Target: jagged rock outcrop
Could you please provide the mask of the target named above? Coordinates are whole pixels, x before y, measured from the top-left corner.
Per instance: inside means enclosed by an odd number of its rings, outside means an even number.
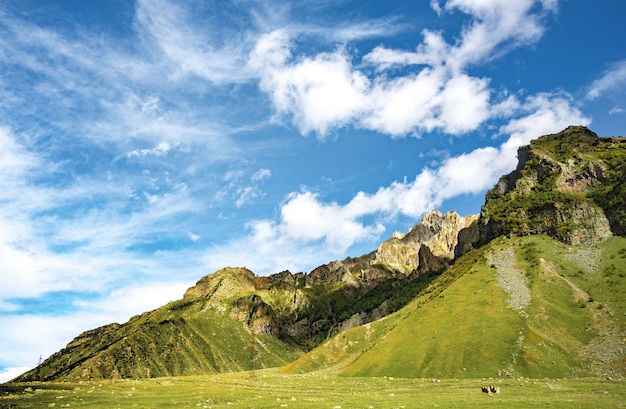
[[[436,209],[423,216],[422,220],[404,235],[396,235],[380,245],[373,257],[372,264],[384,264],[398,271],[412,272],[416,270],[423,271],[432,270],[434,265],[439,270],[446,267],[454,259],[455,249],[458,243],[459,232],[468,227],[477,220],[478,215],[470,215],[464,218],[453,211],[443,214]],[[428,247],[428,252],[423,254],[423,259],[428,261],[427,265],[420,264],[420,250],[424,247]],[[435,262],[433,257],[440,259]]]
[[[516,171],[502,177],[493,189],[487,193],[485,204],[482,208],[476,244],[483,244],[499,236],[521,236],[533,234],[546,234],[565,243],[574,245],[598,243],[614,235],[624,235],[626,227],[626,140],[618,138],[601,138],[585,127],[573,126],[559,133],[541,137],[518,149],[519,162]],[[458,250],[457,255],[468,248]]]
[[[395,233],[375,251],[359,257],[329,262],[314,269],[309,273],[293,273],[285,271],[265,277],[257,277],[250,271],[244,268],[226,268],[204,277],[185,293],[184,299],[200,299],[217,307],[225,302],[231,310],[231,316],[244,323],[253,334],[269,334],[298,343],[308,349],[329,336],[347,328],[376,320],[398,309],[403,304],[395,302],[391,308],[387,300],[397,292],[392,286],[382,286],[382,284],[399,280],[410,282],[426,271],[442,271],[452,262],[459,232],[475,222],[478,215],[462,217],[455,212],[444,214],[436,210],[426,214],[418,223],[405,234]]]

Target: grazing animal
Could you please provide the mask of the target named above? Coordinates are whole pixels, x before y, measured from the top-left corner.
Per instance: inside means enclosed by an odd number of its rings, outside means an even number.
[[[483,386],[482,385],[481,390],[483,393],[492,394],[498,394],[500,393],[500,389],[499,386],[490,385],[488,386]]]

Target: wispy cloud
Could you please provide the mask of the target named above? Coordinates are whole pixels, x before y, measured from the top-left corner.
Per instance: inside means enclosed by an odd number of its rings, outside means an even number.
[[[622,60],[611,65],[610,68],[605,71],[601,77],[593,82],[587,92],[586,97],[591,100],[595,99],[607,93],[623,91],[626,87],[626,60]]]
[[[249,41],[246,31],[240,31],[238,26],[233,26],[229,30],[228,25],[222,22],[218,25],[210,21],[196,22],[193,16],[193,10],[180,3],[156,0],[140,0],[137,5],[136,18],[137,27],[142,36],[149,36],[151,40],[147,43],[156,45],[156,51],[174,64],[170,66],[176,68],[169,73],[172,79],[179,80],[181,76],[192,75],[201,77],[215,83],[229,83],[249,80],[249,74],[243,69],[246,52],[246,45]],[[221,17],[228,16],[225,12]]]
[[[0,133],[4,163],[13,165],[13,172],[2,172],[0,183],[3,187],[0,197],[0,258],[12,261],[2,267],[0,298],[31,297],[50,291],[68,290],[83,291],[87,289],[102,291],[115,285],[116,277],[127,274],[128,265],[134,265],[138,276],[146,273],[160,262],[166,262],[163,258],[131,250],[136,246],[152,242],[155,237],[173,235],[185,236],[188,223],[180,221],[180,216],[197,211],[198,206],[183,184],[177,183],[169,186],[167,181],[159,181],[159,192],[153,194],[159,200],[140,202],[129,193],[140,187],[128,184],[129,180],[113,183],[108,179],[78,178],[68,185],[56,186],[33,183],[34,178],[57,166],[20,145],[10,131],[3,129]],[[89,208],[81,207],[89,200]]]

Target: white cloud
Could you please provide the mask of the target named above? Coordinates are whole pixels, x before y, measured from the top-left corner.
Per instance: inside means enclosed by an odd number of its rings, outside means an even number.
[[[370,80],[365,74],[353,68],[351,58],[343,48],[330,53],[319,54],[314,57],[290,61],[289,43],[284,37],[284,33],[274,32],[261,39],[251,57],[251,66],[258,67],[261,77],[261,88],[270,95],[279,116],[291,115],[294,123],[303,134],[314,132],[323,137],[331,130],[351,124],[357,127],[399,136],[418,131],[430,131],[439,129],[452,134],[460,134],[474,129],[488,117],[488,103],[490,94],[486,80],[461,74],[452,77],[444,68],[424,69],[415,75],[393,78],[380,75]]]
[[[462,32],[460,41],[452,50],[451,56],[445,62],[458,69],[493,57],[500,47],[513,47],[538,41],[545,29],[540,21],[544,11],[554,11],[555,1],[544,2],[533,0],[520,0],[516,1],[500,0],[448,0],[444,6],[445,11],[457,9],[471,16],[473,20]],[[533,8],[540,2],[543,11],[538,13]]]
[[[556,132],[565,128],[570,125],[587,125],[591,122],[590,118],[584,115],[573,104],[573,99],[567,94],[553,95],[547,93],[544,93],[529,97],[523,102],[521,110],[526,114],[521,117],[512,119],[505,125],[501,127],[500,132],[511,135],[509,142],[510,148],[528,143],[532,139],[538,136]]]
[[[237,189],[236,194],[235,207],[238,208],[242,207],[245,204],[257,198],[263,194],[256,186],[246,186]]]
[[[281,217],[279,232],[289,238],[301,241],[316,241],[323,238],[332,251],[338,254],[342,253],[357,240],[377,237],[384,229],[383,225],[365,226],[356,220],[362,215],[359,211],[354,212],[350,205],[344,207],[335,203],[325,204],[320,202],[317,195],[309,192],[305,192],[290,195],[286,203],[281,207]]]
[[[0,384],[3,383],[8,382],[8,381],[13,379],[18,376],[31,369],[31,367],[10,367],[12,368],[7,368],[0,372]]]
[[[138,314],[155,309],[164,305],[169,302],[182,298],[185,291],[190,286],[188,282],[181,282],[173,281],[163,282],[153,281],[147,283],[143,282],[132,285],[128,285],[114,290],[98,299],[92,300],[83,300],[74,302],[75,306],[80,310],[103,316],[102,321],[109,322],[124,322],[130,318],[129,313]]]
[[[238,209],[260,197],[266,195],[262,189],[263,182],[271,177],[271,169],[261,168],[249,176],[249,182],[244,179],[246,172],[240,169],[230,170],[224,174],[223,179],[228,183],[224,188],[217,192],[215,198],[219,201],[223,201],[232,199],[236,208]]]
[[[105,291],[120,285],[117,279],[127,274],[129,266],[133,266],[136,275],[147,274],[155,276],[174,270],[193,270],[194,266],[187,260],[174,261],[185,266],[172,266],[171,256],[166,254],[148,254],[129,249],[151,242],[155,236],[176,235],[183,237],[189,227],[179,220],[179,216],[196,212],[198,208],[197,202],[191,197],[186,185],[166,174],[162,180],[150,177],[145,181],[145,194],[151,203],[139,204],[127,193],[133,190],[131,183],[144,183],[137,178],[117,179],[111,175],[100,178],[95,175],[75,179],[70,183],[57,186],[33,182],[44,175],[64,169],[62,165],[51,162],[43,156],[29,150],[7,128],[0,128],[0,156],[12,169],[0,174],[0,259],[12,261],[0,264],[0,304],[3,310],[16,310],[16,304],[11,302],[13,298],[36,297],[46,292],[61,291]],[[130,202],[134,208],[129,211],[127,207]],[[86,204],[90,210],[81,210]],[[154,189],[160,194],[147,192]]]
[[[303,133],[316,132],[323,136],[332,128],[346,125],[362,109],[363,95],[368,85],[368,79],[358,71],[353,71],[349,57],[344,49],[340,48],[334,52],[317,54],[314,58],[306,58],[290,65],[286,62],[291,56],[286,32],[276,31],[262,37],[253,51],[249,63],[261,76],[260,88],[271,95],[273,103],[279,115],[291,114],[295,123]]]
[[[30,365],[37,366],[40,356],[45,358],[64,347],[75,337],[86,329],[112,322],[88,312],[83,312],[79,314],[71,314],[64,316],[34,315],[29,314],[11,315],[1,318],[3,330],[0,334],[0,345],[3,345],[2,364],[10,367]]]
[[[626,59],[613,64],[609,69],[605,71],[601,78],[594,80],[587,93],[587,98],[593,100],[608,92],[623,91],[626,89]]]
[[[260,169],[251,176],[251,181],[256,182],[261,182],[271,177],[271,171],[272,170],[263,168],[261,169]]]
[[[226,83],[242,81],[250,78],[245,69],[245,48],[247,43],[246,32],[239,31],[236,27],[230,28],[223,24],[219,28],[229,34],[219,34],[214,30],[212,22],[195,23],[193,16],[193,10],[187,9],[182,4],[163,0],[141,0],[137,2],[136,17],[136,25],[142,35],[150,39],[148,44],[155,44],[158,51],[168,60],[173,63],[174,71],[170,73],[172,79],[177,80],[180,76],[192,75],[199,76],[215,83]]]
[[[201,236],[188,231],[187,236],[191,241],[195,242],[201,239],[203,237]]]
[[[135,149],[127,153],[127,157],[132,158],[132,157],[143,158],[147,156],[164,157],[168,152],[175,147],[168,142],[162,142],[152,148],[148,149]]]
[[[37,157],[31,154],[22,147],[15,139],[11,133],[10,129],[6,127],[0,127],[0,171],[3,176],[0,180],[0,184],[3,181],[10,183],[15,181],[15,177],[20,176],[27,170],[39,165],[39,161]]]
[[[553,2],[541,2],[539,9],[535,0],[526,0],[514,2],[499,0],[480,1],[450,0],[441,7],[436,1],[431,4],[438,12],[459,10],[470,16],[470,22],[462,31],[456,44],[447,44],[442,32],[423,30],[423,41],[414,52],[377,47],[363,57],[363,62],[376,68],[373,74],[355,67],[352,57],[344,47],[310,56],[297,58],[292,55],[295,45],[287,31],[279,30],[273,31],[259,38],[247,64],[261,78],[260,86],[270,97],[279,118],[288,117],[303,134],[314,132],[322,138],[337,128],[352,126],[396,136],[425,132],[440,131],[455,135],[463,134],[474,130],[499,110],[490,107],[489,79],[470,76],[463,71],[469,66],[496,57],[510,48],[537,41],[543,33],[542,18],[545,13],[555,10]],[[411,66],[420,67],[399,75],[388,75],[389,68],[406,68]]]

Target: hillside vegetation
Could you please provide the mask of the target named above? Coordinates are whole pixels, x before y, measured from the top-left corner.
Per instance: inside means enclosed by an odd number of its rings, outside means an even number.
[[[283,369],[288,373],[328,371],[350,376],[372,376],[456,378],[509,377],[572,377],[605,375],[621,377],[626,373],[625,337],[626,291],[626,238],[613,238],[597,246],[573,248],[546,236],[530,236],[515,239],[501,238],[467,254],[434,281],[431,286],[400,311],[374,323],[344,332]]]

